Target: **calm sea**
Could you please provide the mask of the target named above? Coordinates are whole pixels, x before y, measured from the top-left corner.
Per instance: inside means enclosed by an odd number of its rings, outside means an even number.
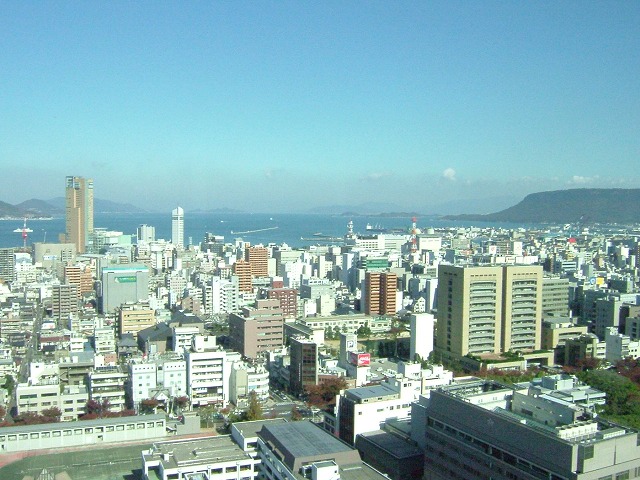
[[[324,237],[343,237],[347,230],[347,221],[353,220],[355,233],[366,233],[366,225],[389,229],[402,229],[408,232],[411,228],[411,217],[374,217],[358,216],[353,218],[337,215],[300,214],[192,213],[187,212],[185,214],[185,243],[199,244],[207,232],[224,236],[227,243],[236,238],[241,238],[254,244],[283,243],[296,247],[318,244],[335,243],[328,241]],[[127,234],[135,234],[138,226],[144,224],[154,226],[156,230],[156,239],[171,239],[171,214],[141,213],[139,214],[95,214],[94,227],[102,227]],[[64,232],[64,218],[54,218],[49,220],[28,220],[27,227],[33,231],[28,234],[28,244],[45,241],[57,243],[59,234]],[[1,220],[0,225],[0,247],[13,247],[22,246],[22,233],[13,231],[23,227],[23,220]],[[442,220],[437,217],[418,218],[418,228],[440,227],[491,226],[483,222],[458,222]],[[520,225],[502,224],[501,227],[512,228]]]

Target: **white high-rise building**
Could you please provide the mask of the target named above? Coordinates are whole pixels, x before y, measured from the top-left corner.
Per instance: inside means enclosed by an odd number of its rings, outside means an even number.
[[[172,210],[172,244],[179,248],[184,248],[184,211],[180,206]]]
[[[433,349],[434,345],[434,332],[435,316],[429,313],[418,313],[410,315],[410,330],[411,334],[410,341],[410,357],[411,361],[415,361],[418,354],[422,360],[427,360]]]

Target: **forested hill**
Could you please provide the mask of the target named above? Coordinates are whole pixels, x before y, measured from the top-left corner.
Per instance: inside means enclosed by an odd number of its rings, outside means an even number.
[[[640,189],[572,189],[536,193],[528,195],[519,203],[504,210],[495,213],[483,215],[463,215],[447,216],[443,218],[457,220],[471,220],[501,222],[532,223],[571,223],[579,221],[589,223],[612,223],[625,224],[640,223]]]

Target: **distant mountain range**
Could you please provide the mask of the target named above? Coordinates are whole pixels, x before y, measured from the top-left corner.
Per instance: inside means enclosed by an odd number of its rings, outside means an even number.
[[[452,220],[467,220],[493,222],[537,223],[592,223],[625,224],[640,223],[640,189],[570,189],[535,193],[526,196],[521,202],[504,210],[484,215],[471,214],[459,215],[449,215],[441,218]]]
[[[442,219],[493,222],[536,223],[573,223],[579,221],[583,223],[611,223],[625,224],[640,223],[640,189],[571,189],[536,193],[528,195],[520,202],[508,208],[489,214],[470,213],[457,215],[445,215]],[[319,207],[308,211],[309,213],[343,215],[353,216],[362,215],[386,217],[399,216],[405,217],[430,215],[444,211],[459,211],[467,206],[468,211],[486,211],[489,205],[504,205],[509,197],[497,197],[478,201],[468,200],[458,200],[432,206],[428,212],[409,211],[395,204],[374,202],[355,205],[338,205]],[[65,210],[65,197],[58,197],[50,200],[31,199],[15,205],[0,201],[0,218],[27,218],[64,216]],[[148,211],[126,203],[120,203],[94,198],[94,213],[148,213]],[[238,213],[237,210],[222,208],[211,210],[193,210],[192,213]]]
[[[47,201],[36,199],[31,199],[15,205],[0,201],[0,218],[25,218],[52,217],[61,216],[65,214],[65,197],[57,197]],[[130,204],[123,204],[101,199],[94,199],[94,213],[144,213],[146,211]]]

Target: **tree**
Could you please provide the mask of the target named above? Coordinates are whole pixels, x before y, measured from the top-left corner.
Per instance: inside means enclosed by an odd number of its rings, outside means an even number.
[[[141,413],[147,414],[152,413],[154,413],[160,402],[156,399],[150,398],[141,401],[140,409]]]
[[[578,373],[580,380],[597,389],[603,391],[607,394],[607,399],[604,413],[612,415],[633,415],[640,414],[640,390],[636,384],[628,378],[610,370],[591,370]]]
[[[44,423],[41,416],[34,412],[24,412],[14,417],[14,421],[16,425],[32,425]]]
[[[7,374],[5,377],[5,381],[3,385],[3,389],[4,387],[8,392],[9,396],[10,396],[14,393],[16,383],[14,377],[11,375]]]
[[[45,423],[56,423],[60,421],[62,415],[62,411],[57,407],[53,407],[46,409],[42,410],[42,416],[46,421]]]
[[[620,374],[634,382],[635,384],[640,386],[640,359],[634,359],[628,356],[628,358],[621,360],[616,363],[616,371]]]
[[[244,416],[247,421],[259,420],[263,418],[263,412],[262,407],[255,391],[251,391],[249,397],[249,404]]]
[[[372,333],[371,329],[367,326],[363,325],[364,326],[359,327],[357,331],[357,335],[360,337],[364,337],[369,338],[372,334]]]
[[[108,418],[121,417],[135,415],[135,410],[123,410],[119,412],[112,412],[110,402],[108,398],[104,398],[101,402],[93,399],[89,400],[85,405],[85,415],[81,416],[80,419],[87,420],[101,418]]]
[[[578,360],[577,364],[577,368],[582,371],[594,370],[600,368],[601,360],[595,357],[585,357]]]
[[[332,405],[335,405],[335,397],[343,390],[347,387],[346,380],[342,377],[332,377],[322,381],[322,382],[317,385],[310,385],[306,387],[307,402],[311,405],[320,408],[326,408]]]
[[[174,399],[174,405],[178,407],[181,410],[186,408],[189,404],[189,398],[186,396],[179,396]]]

